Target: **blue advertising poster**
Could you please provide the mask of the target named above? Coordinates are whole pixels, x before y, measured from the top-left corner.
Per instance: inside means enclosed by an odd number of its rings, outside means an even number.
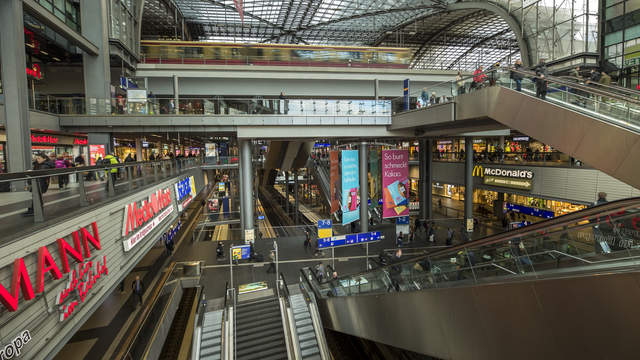
[[[554,217],[554,212],[549,210],[545,210],[538,208],[524,206],[510,203],[506,203],[506,207],[507,211],[511,211],[528,215],[533,216],[544,218],[548,218],[549,219]]]
[[[408,225],[410,220],[409,221],[409,216],[402,216],[404,217],[400,217],[396,218],[396,224]]]
[[[409,79],[405,79],[403,85],[403,96],[404,94],[403,101],[403,106],[404,110],[409,110],[410,108],[410,94],[409,96],[410,88],[410,81]]]
[[[343,150],[341,153],[342,162],[341,166],[342,184],[342,224],[345,225],[353,222],[359,220],[359,158],[357,150]]]
[[[356,244],[357,242],[357,235],[359,234],[347,234],[346,237],[346,243],[347,245]]]

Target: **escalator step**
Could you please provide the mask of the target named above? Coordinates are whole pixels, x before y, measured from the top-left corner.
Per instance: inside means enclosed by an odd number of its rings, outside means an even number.
[[[274,303],[278,302],[278,299],[274,297],[268,297],[270,298],[266,298],[253,301],[245,303],[238,303],[236,307],[238,308],[236,309],[242,309],[247,307],[258,306],[261,304],[267,304]]]
[[[201,355],[200,360],[220,360],[221,358],[220,354],[212,354],[214,355],[202,356]]]
[[[313,346],[315,347],[312,347],[301,350],[301,356],[305,359],[308,357],[318,354],[319,356],[320,351],[318,347],[317,346]]]
[[[247,334],[237,337],[237,342],[246,342],[253,341],[257,339],[260,339],[267,336],[273,335],[280,334],[280,336],[284,336],[283,334],[284,332],[282,328],[283,327],[274,327],[274,328],[259,332],[255,332],[250,334]]]
[[[236,332],[236,337],[246,336],[247,335],[259,332],[262,332],[269,331],[274,328],[282,328],[282,323],[280,322],[274,322],[274,323],[262,325],[262,326],[251,327],[244,329],[241,330],[237,329]]]
[[[220,337],[222,332],[221,329],[216,329],[208,331],[203,331],[202,336],[202,338],[203,340],[211,338]]]
[[[236,325],[236,331],[241,332],[251,327],[260,326],[276,323],[280,324],[282,321],[280,314],[275,315],[267,316],[260,318],[255,319],[254,321],[244,321],[242,322],[238,321]]]
[[[214,346],[220,345],[221,341],[221,338],[217,337],[219,338],[215,338],[207,340],[201,341],[201,348],[209,347]]]
[[[318,353],[310,356],[302,356],[303,360],[320,360],[322,359],[319,353],[319,351],[318,349]]]
[[[314,333],[315,331],[313,327],[313,325],[307,325],[303,326],[296,326],[297,332],[300,333],[305,333],[310,332]]]
[[[295,325],[297,329],[298,328],[307,325],[311,325],[312,323],[312,322],[311,318],[308,318],[304,319],[295,321]]]
[[[314,331],[302,333],[301,334],[298,330],[298,339],[300,343],[307,340],[314,339],[314,340],[316,339],[316,335]]]
[[[212,347],[201,348],[201,350],[200,352],[201,356],[205,356],[214,355],[218,354],[219,357],[221,350],[221,346],[214,346]]]
[[[281,345],[268,349],[262,351],[254,352],[244,355],[237,355],[237,360],[256,360],[279,359],[288,359],[287,352],[284,342]]]
[[[317,342],[314,337],[314,339],[308,340],[301,342],[300,343],[300,348],[303,349],[314,347],[317,347]]]
[[[242,323],[249,322],[253,323],[258,322],[262,319],[273,318],[271,317],[280,316],[279,308],[277,312],[272,310],[268,311],[266,310],[262,312],[247,314],[238,314],[236,319],[236,323]]]
[[[261,353],[265,355],[276,353],[283,349],[286,351],[284,338],[279,338],[277,339],[270,339],[268,342],[255,344],[250,346],[245,346],[245,344],[237,344],[237,351],[236,353],[238,358],[246,357],[255,354]]]
[[[308,318],[311,318],[311,315],[307,312],[301,312],[303,313],[294,314],[294,318],[296,321]]]

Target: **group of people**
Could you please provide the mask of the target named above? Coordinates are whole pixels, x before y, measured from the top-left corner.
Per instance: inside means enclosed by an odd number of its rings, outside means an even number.
[[[447,102],[448,100],[445,95],[437,96],[436,92],[431,92],[430,96],[425,86],[422,91],[420,97],[418,98],[417,105],[418,108],[426,107],[438,104]]]

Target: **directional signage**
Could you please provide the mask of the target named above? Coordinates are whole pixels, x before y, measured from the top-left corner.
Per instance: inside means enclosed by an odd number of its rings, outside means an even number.
[[[317,226],[318,228],[318,237],[321,238],[328,238],[332,237],[332,220],[330,219],[320,219]]]
[[[363,243],[375,242],[380,241],[383,237],[379,230],[374,232],[361,233],[353,234],[349,234],[340,236],[336,236],[325,238],[318,238],[318,248],[327,248],[353,245]]]
[[[232,247],[232,256],[233,260],[240,260],[249,259],[250,257],[250,245],[242,245],[240,246],[236,246]]]

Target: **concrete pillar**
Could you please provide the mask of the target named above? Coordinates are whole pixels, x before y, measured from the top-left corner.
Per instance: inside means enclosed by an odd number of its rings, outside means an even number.
[[[359,165],[360,195],[360,232],[368,232],[368,222],[369,224],[368,208],[368,146],[366,142],[362,141],[359,146]]]
[[[420,139],[419,166],[419,188],[420,210],[420,219],[432,219],[432,200],[432,174],[433,140],[429,139]]]
[[[473,141],[472,137],[465,137],[465,191],[464,208],[465,228],[473,230],[473,182]],[[471,225],[469,225],[469,221],[471,221]]]
[[[243,230],[250,230],[254,230],[254,219],[253,196],[253,178],[251,140],[240,140],[240,145],[241,149],[240,154],[240,168],[242,169],[241,173],[240,186],[241,193],[243,194],[241,208],[241,213],[243,213],[244,222],[243,226]],[[243,232],[242,236],[246,241],[244,231]]]
[[[298,170],[293,171],[294,179],[294,218],[296,226],[300,221],[299,216],[299,174]]]
[[[175,104],[175,114],[179,114],[179,83],[178,76],[174,74],[173,79],[173,92]]]
[[[136,160],[139,161],[144,161],[143,157],[142,148],[142,140],[141,138],[137,138],[135,139],[136,153]]]
[[[374,96],[377,106],[377,103],[379,99],[379,81],[378,79],[374,79]]]
[[[499,145],[502,151],[502,154],[500,159],[497,160],[502,161],[504,160],[505,144],[505,140],[504,136],[500,136],[499,139]]]
[[[2,66],[1,78],[5,101],[4,108],[6,123],[7,147],[7,166],[9,172],[21,172],[31,169],[31,149],[30,124],[28,98],[28,87],[26,75],[26,61],[24,40],[23,9],[22,0],[2,0],[0,4],[0,58]],[[15,184],[14,191],[23,191],[22,184]]]
[[[88,143],[91,145],[105,145],[105,155],[113,152],[113,142],[111,138],[111,133],[88,133]]]
[[[110,86],[111,82],[110,73],[110,60],[108,36],[108,31],[109,27],[108,4],[107,0],[81,0],[80,8],[81,12],[81,22],[82,34],[85,37],[99,48],[99,54],[95,56],[83,52],[83,68],[86,108],[88,113],[93,114],[106,114],[111,112],[111,95]]]

